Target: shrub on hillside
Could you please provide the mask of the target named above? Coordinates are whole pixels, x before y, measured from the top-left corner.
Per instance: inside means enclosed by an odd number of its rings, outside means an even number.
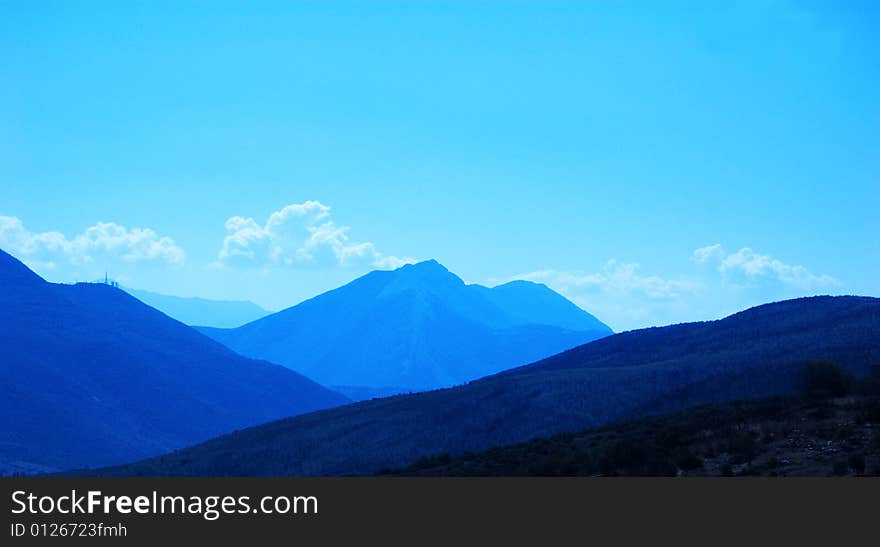
[[[872,365],[870,375],[857,381],[853,390],[858,394],[871,397],[880,396],[880,365]]]
[[[832,472],[833,476],[842,476],[846,475],[849,471],[849,466],[847,461],[840,459],[833,461]]]
[[[866,461],[864,455],[860,453],[854,453],[849,456],[848,462],[849,466],[855,474],[859,475],[864,474],[866,466]]]
[[[813,398],[840,397],[849,394],[854,381],[853,376],[845,369],[832,363],[824,362],[811,362],[804,366],[801,372],[800,383],[801,394],[806,397]]]
[[[696,470],[703,467],[703,460],[687,448],[682,448],[675,454],[675,466],[685,472]]]

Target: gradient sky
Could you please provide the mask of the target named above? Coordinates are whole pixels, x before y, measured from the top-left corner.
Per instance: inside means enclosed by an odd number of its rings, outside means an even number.
[[[271,309],[281,309],[371,270],[434,257],[468,282],[494,283],[520,277],[545,282],[617,329],[719,317],[750,305],[804,294],[851,293],[880,296],[880,32],[880,5],[874,2],[487,2],[0,2],[0,244],[53,282],[96,278],[106,271],[129,286],[177,295],[250,300]]]

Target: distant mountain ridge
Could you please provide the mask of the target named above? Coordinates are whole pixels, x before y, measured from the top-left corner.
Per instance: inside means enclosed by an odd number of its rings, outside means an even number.
[[[592,315],[586,312],[561,295],[543,284],[522,280],[515,280],[491,288],[480,285],[468,285],[471,289],[477,291],[495,305],[522,324],[542,324],[555,326],[577,331],[604,331],[611,335],[611,329]]]
[[[249,301],[234,301],[214,300],[196,297],[180,297],[122,287],[124,291],[150,306],[155,308],[185,324],[221,328],[234,328],[263,317],[272,313]]]
[[[798,299],[759,306],[720,320],[639,330],[609,336],[532,364],[453,388],[368,401],[282,420],[234,433],[162,457],[117,468],[101,470],[100,475],[245,475],[252,476],[373,474],[380,469],[407,466],[422,456],[447,452],[453,455],[596,427],[613,421],[680,410],[697,405],[794,393],[799,372],[807,361],[831,361],[864,378],[872,365],[880,364],[880,299],[865,297],[823,297]]]
[[[58,469],[119,463],[166,452],[222,433],[274,419],[346,403],[347,399],[284,367],[241,356],[112,286],[90,283],[67,285],[48,283],[10,255],[0,250],[0,417],[0,473]]]
[[[467,284],[436,261],[431,260],[389,271],[373,271],[346,285],[235,329],[200,328],[204,333],[244,355],[280,363],[330,386],[350,386],[352,390],[422,390],[458,384],[544,357],[612,333],[611,329],[546,286],[524,281],[513,282],[493,288]]]

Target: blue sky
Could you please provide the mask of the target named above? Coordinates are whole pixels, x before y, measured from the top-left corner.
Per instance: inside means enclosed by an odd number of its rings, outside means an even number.
[[[390,267],[410,259],[436,258],[467,281],[491,284],[519,277],[545,282],[618,329],[716,317],[765,301],[817,293],[880,295],[880,103],[876,99],[880,76],[879,9],[874,2],[173,2],[0,2],[0,244],[54,282],[95,278],[106,270],[130,286],[172,294],[250,300],[276,310],[341,284],[375,267]]]

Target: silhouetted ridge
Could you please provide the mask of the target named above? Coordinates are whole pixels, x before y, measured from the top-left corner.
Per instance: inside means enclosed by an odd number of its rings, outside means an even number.
[[[0,284],[4,285],[6,290],[14,289],[16,285],[20,285],[25,284],[32,285],[45,282],[42,278],[32,271],[19,260],[4,251],[0,248]]]
[[[372,474],[381,469],[409,465],[422,456],[447,452],[453,456],[566,432],[577,431],[624,419],[680,410],[690,406],[794,393],[805,362],[825,361],[834,363],[863,378],[871,366],[880,363],[880,299],[857,297],[818,297],[765,305],[718,321],[675,325],[612,335],[514,371],[498,374],[450,389],[380,399],[283,420],[231,434],[173,454],[101,473],[112,475],[316,475]]]
[[[282,366],[245,358],[111,285],[92,283],[61,285],[44,282],[4,252],[0,256],[0,345],[2,352],[0,364],[0,473],[105,465],[155,455],[243,427],[348,402],[345,398]]]
[[[779,358],[783,358],[789,342],[814,329],[823,329],[829,336],[841,329],[837,322],[844,324],[854,316],[863,313],[869,316],[880,313],[877,298],[852,296],[818,296],[800,298],[756,306],[719,320],[689,323],[642,329],[621,333],[577,347],[526,366],[506,371],[501,374],[517,374],[536,369],[547,370],[574,367],[625,367],[660,361],[691,351],[734,352],[764,340],[774,339],[779,352]],[[880,317],[874,316],[873,320],[880,321]]]

